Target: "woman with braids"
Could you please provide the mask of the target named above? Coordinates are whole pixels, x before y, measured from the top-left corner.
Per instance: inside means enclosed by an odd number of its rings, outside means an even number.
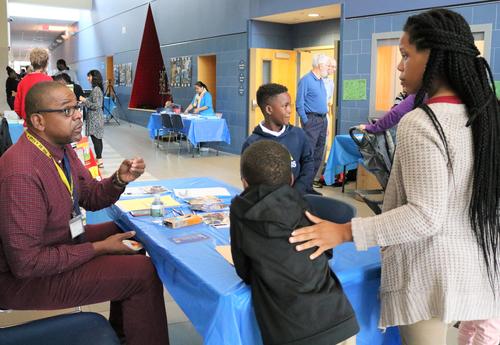
[[[321,253],[344,242],[353,241],[359,251],[374,246],[382,246],[381,313],[379,324],[381,328],[398,325],[405,345],[445,345],[448,324],[454,321],[486,320],[490,324],[497,322],[500,317],[499,227],[500,115],[490,68],[475,46],[469,26],[462,16],[449,10],[437,9],[409,17],[404,27],[404,33],[400,40],[401,61],[398,66],[401,81],[410,93],[416,93],[414,110],[403,117],[398,127],[397,138],[398,145],[381,215],[364,218],[354,218],[350,224],[335,224],[307,214],[314,225],[293,232],[289,242],[296,243],[299,251],[314,247],[318,249],[310,258],[317,258]],[[481,339],[475,339],[473,344],[480,344]],[[426,93],[429,99],[423,102]]]

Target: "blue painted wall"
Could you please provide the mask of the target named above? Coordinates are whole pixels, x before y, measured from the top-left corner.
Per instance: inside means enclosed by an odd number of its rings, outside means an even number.
[[[292,32],[293,26],[291,25],[267,22],[252,20],[249,24],[249,48],[266,48],[290,50],[294,49]]]
[[[287,49],[290,50],[297,48],[320,46],[333,45],[335,40],[340,40],[340,19],[327,20],[308,23],[291,25],[274,23],[251,20],[249,26],[249,48],[255,48]]]
[[[401,31],[404,24],[409,16],[418,12],[406,12],[397,14],[373,16],[361,18],[346,19],[343,23],[343,38],[341,42],[341,64],[340,71],[342,80],[367,79],[367,99],[362,101],[340,101],[339,116],[340,125],[339,134],[345,134],[351,126],[366,122],[369,114],[371,63],[371,38],[373,33],[378,33],[394,31]],[[495,80],[500,80],[500,15],[500,2],[484,3],[449,8],[462,14],[469,24],[493,24],[490,61],[494,74]]]
[[[239,153],[242,142],[245,138],[247,122],[247,92],[242,97],[238,93],[238,65],[241,60],[247,62],[248,49],[247,22],[249,15],[249,0],[214,0],[202,2],[195,0],[174,1],[160,0],[153,1],[127,0],[115,4],[106,0],[95,0],[94,9],[79,21],[79,32],[52,53],[52,60],[65,57],[72,69],[77,71],[82,87],[91,88],[86,79],[86,73],[91,69],[98,69],[104,74],[106,56],[114,56],[114,64],[133,62],[132,70],[134,75],[141,42],[148,4],[151,3],[153,14],[166,67],[170,57],[189,55],[193,56],[193,80],[196,81],[197,71],[197,56],[201,54],[215,54],[217,58],[217,111],[223,113],[228,122],[232,138],[232,144],[224,148],[225,151]],[[127,109],[132,87],[114,86],[122,104],[122,118],[146,127],[150,113]],[[192,98],[194,92],[192,88],[173,88],[172,92],[175,101],[186,106]],[[207,14],[210,8],[216,10],[222,20],[216,20]]]
[[[462,5],[474,3],[484,3],[492,1],[478,0],[425,0],[411,1],[389,0],[380,1],[368,0],[344,0],[344,17],[347,18],[367,16],[381,14],[385,14],[415,10],[428,9],[428,8],[449,6],[456,5]]]
[[[254,18],[264,16],[285,12],[298,10],[306,8],[325,6],[343,2],[343,1],[338,0],[274,0],[250,0],[250,18]]]
[[[292,43],[294,48],[309,47],[320,46],[333,45],[335,41],[340,39],[340,19],[333,19],[331,20],[327,20],[309,23],[297,24],[292,26]]]
[[[238,33],[242,33],[247,31],[247,21],[250,15],[249,10],[250,4],[250,0],[181,0],[158,0],[151,3],[157,31],[159,32],[160,45],[189,41]],[[97,0],[100,1],[110,1],[108,0]]]
[[[148,3],[151,4],[166,66],[171,56],[193,55],[193,79],[196,79],[197,71],[196,59],[199,54],[217,54],[217,110],[224,113],[229,122],[233,143],[227,150],[237,153],[246,133],[247,119],[247,95],[238,96],[237,65],[241,59],[247,62],[248,47],[260,47],[289,49],[319,45],[328,45],[339,37],[339,30],[343,33],[339,66],[339,80],[365,78],[369,86],[371,51],[371,33],[400,30],[410,12],[394,13],[403,11],[460,3],[465,1],[449,0],[423,0],[416,2],[393,0],[382,1],[362,0],[237,0],[152,0],[123,0],[116,2],[105,0],[94,0],[94,9],[80,20],[78,33],[52,52],[51,59],[65,58],[78,73],[82,86],[87,88],[86,73],[91,69],[96,68],[104,72],[105,56],[114,55],[114,64],[132,62],[134,71],[139,51]],[[342,17],[347,19],[296,25],[286,25],[263,23],[255,21],[247,22],[252,18],[312,7],[329,5],[342,2],[345,10]],[[499,2],[489,3],[467,0],[475,5],[458,7],[471,24],[484,23],[494,23],[491,61],[496,79],[500,79],[500,53]],[[369,109],[369,89],[367,101],[340,102],[339,109],[340,130],[344,133],[349,126],[365,120]],[[192,96],[192,89],[173,89],[174,99],[185,106]],[[126,111],[125,118],[145,126],[148,116],[146,112]],[[115,87],[124,106],[128,105],[131,89],[127,87]],[[216,19],[207,13],[217,13]],[[248,65],[245,72],[248,81]],[[375,15],[382,12],[391,14]]]
[[[193,67],[192,74],[195,83],[198,69],[197,60],[198,55],[216,54],[216,86],[217,90],[216,101],[217,106],[216,111],[222,113],[228,124],[231,136],[231,145],[227,146],[223,146],[225,151],[235,153],[239,153],[247,132],[247,112],[248,96],[246,84],[244,93],[241,97],[238,92],[239,84],[239,74],[240,72],[238,68],[240,61],[244,61],[247,66],[248,49],[247,42],[247,33],[242,34],[236,34],[170,45],[162,46],[162,52],[165,63],[169,62],[171,57],[188,56],[192,56]],[[175,102],[182,104],[185,108],[192,99],[194,95],[193,87],[189,88],[171,88],[173,96]]]

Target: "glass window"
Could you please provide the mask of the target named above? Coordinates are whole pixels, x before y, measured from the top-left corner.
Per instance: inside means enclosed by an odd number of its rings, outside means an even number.
[[[375,96],[376,101],[375,106],[376,112],[386,112],[392,107],[394,99],[402,90],[399,80],[399,71],[396,69],[400,59],[399,44],[399,40],[392,39],[378,40],[377,52],[376,77]]]
[[[399,39],[403,32],[373,33],[372,42],[372,62],[370,87],[371,91],[370,96],[370,118],[378,118],[389,110],[393,106],[395,98],[402,90],[399,78],[400,73],[397,68],[401,58],[399,50]],[[489,61],[492,27],[490,23],[486,25],[471,25],[471,29],[473,33],[475,44],[483,57]]]
[[[263,84],[267,84],[271,82],[271,61],[269,60],[263,60],[262,71],[263,75],[262,76]]]

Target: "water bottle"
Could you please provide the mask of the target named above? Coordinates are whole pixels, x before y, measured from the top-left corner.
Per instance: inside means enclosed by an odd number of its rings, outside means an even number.
[[[151,208],[151,215],[153,218],[153,223],[162,225],[163,221],[164,211],[164,205],[162,201],[161,200],[161,196],[160,194],[156,194],[152,203]]]

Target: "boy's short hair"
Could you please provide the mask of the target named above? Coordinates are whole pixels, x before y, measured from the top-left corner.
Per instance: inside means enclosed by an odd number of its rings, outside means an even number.
[[[60,73],[52,77],[54,81],[63,81],[67,84],[71,84],[71,78],[68,74],[64,73]]]
[[[51,81],[45,81],[36,84],[31,87],[27,94],[25,99],[25,103],[26,121],[28,126],[32,126],[31,119],[31,115],[35,113],[41,109],[46,108],[46,104],[52,97],[51,92],[59,88],[65,88],[67,87],[57,82]]]
[[[291,176],[291,157],[289,152],[284,146],[277,142],[270,140],[259,140],[248,147],[244,152],[241,157],[240,169],[242,178],[244,178],[250,186],[258,185],[262,185],[276,186],[286,184],[290,184]]]
[[[283,85],[274,83],[265,84],[260,86],[256,93],[257,103],[261,110],[266,115],[264,111],[266,105],[269,104],[269,99],[270,99],[282,93],[288,92],[288,89]]]

